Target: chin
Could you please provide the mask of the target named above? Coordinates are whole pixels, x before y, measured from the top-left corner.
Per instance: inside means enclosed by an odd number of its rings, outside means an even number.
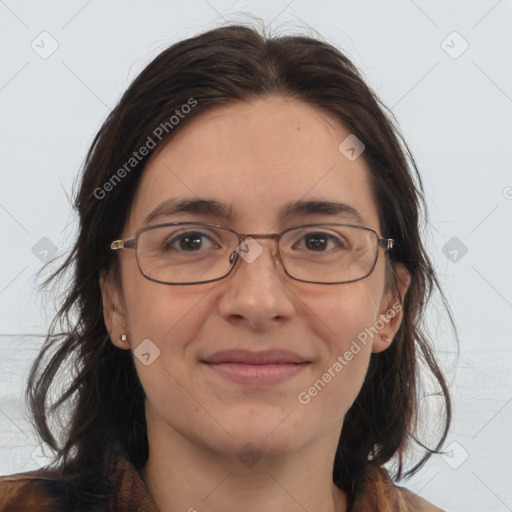
[[[234,419],[225,425],[231,436],[227,435],[225,439],[226,444],[222,447],[225,451],[237,457],[246,457],[272,458],[282,456],[295,451],[306,445],[315,438],[315,430],[313,425],[308,425],[307,422],[302,422],[302,426],[296,424],[296,421],[290,421],[290,411],[278,414],[272,414],[262,411],[258,414]]]

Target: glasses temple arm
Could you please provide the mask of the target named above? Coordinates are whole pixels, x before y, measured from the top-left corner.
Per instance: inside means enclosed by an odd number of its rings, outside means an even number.
[[[380,246],[386,249],[392,249],[394,245],[394,239],[389,239],[383,238],[385,239],[380,239],[378,240],[379,246]]]
[[[136,247],[136,238],[132,238],[134,239],[124,240],[116,240],[111,243],[110,248],[112,250],[133,249]]]

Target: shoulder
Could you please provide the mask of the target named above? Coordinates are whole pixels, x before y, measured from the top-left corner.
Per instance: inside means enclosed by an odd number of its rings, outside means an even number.
[[[407,489],[400,487],[396,486],[397,491],[399,492],[403,501],[407,507],[405,510],[409,511],[422,512],[443,512],[443,510],[434,505],[417,495]]]
[[[0,476],[0,512],[11,512],[22,510],[54,511],[58,512],[65,510],[65,502],[67,495],[64,485],[49,476],[49,474],[43,471],[31,471],[33,472],[22,473],[6,476]]]
[[[354,512],[363,512],[368,510],[383,511],[392,510],[398,512],[443,512],[442,510],[410,491],[402,487],[396,485],[391,478],[387,470],[383,468],[372,468],[366,472],[363,480],[363,484],[355,500]]]
[[[22,505],[30,510],[29,506],[32,505],[34,510],[36,509],[36,504],[41,505],[51,497],[45,487],[44,483],[36,472],[30,472],[0,477],[0,511],[11,510],[13,506],[17,506],[18,508]]]
[[[66,477],[62,476],[64,470],[46,468],[36,471],[5,476],[0,476],[0,512],[25,512],[29,511],[48,512],[96,512],[134,510],[158,511],[139,474],[131,462],[114,453],[110,458],[106,469],[75,474],[66,472]]]

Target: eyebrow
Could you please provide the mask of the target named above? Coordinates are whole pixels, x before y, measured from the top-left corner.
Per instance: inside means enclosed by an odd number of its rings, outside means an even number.
[[[232,220],[234,216],[232,207],[213,199],[190,198],[178,199],[171,198],[164,201],[145,217],[144,224],[148,224],[160,217],[172,215],[178,213],[191,213],[197,215],[204,215],[217,218],[224,220]],[[279,220],[283,220],[296,216],[302,216],[325,215],[329,216],[344,215],[350,217],[356,222],[360,224],[364,224],[363,217],[357,209],[346,203],[319,199],[317,200],[301,200],[290,203],[281,208],[278,214]]]
[[[322,200],[314,200],[304,201],[300,200],[284,206],[280,211],[279,218],[284,219],[294,216],[305,215],[324,215],[333,216],[342,214],[350,217],[358,223],[363,224],[363,217],[357,209],[347,203],[341,202]]]

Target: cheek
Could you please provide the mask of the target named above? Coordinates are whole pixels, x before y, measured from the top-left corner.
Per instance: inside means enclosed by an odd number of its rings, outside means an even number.
[[[144,340],[149,339],[159,348],[162,357],[168,354],[172,355],[182,351],[188,340],[192,339],[200,329],[206,318],[206,312],[204,307],[205,299],[211,287],[199,286],[192,287],[182,286],[168,286],[145,279],[136,268],[127,264],[126,270],[123,274],[123,289],[126,306],[126,317],[127,327],[130,337],[133,350]]]
[[[200,417],[204,412],[196,398],[202,395],[195,390],[193,378],[196,362],[194,358],[193,341],[201,337],[201,329],[208,317],[208,291],[203,287],[186,287],[168,286],[150,282],[141,276],[145,282],[138,282],[136,287],[126,289],[126,295],[131,294],[127,304],[129,329],[136,368],[141,384],[150,403],[167,422],[173,425],[185,435],[189,423],[187,418]],[[179,418],[172,412],[179,411]]]
[[[342,418],[357,396],[364,382],[372,350],[372,341],[375,333],[374,326],[379,317],[378,293],[380,282],[362,281],[346,285],[338,289],[336,294],[323,295],[310,299],[302,313],[314,330],[317,337],[323,340],[323,356],[308,387],[302,390],[303,394],[299,397],[299,401],[316,412],[332,416],[332,421]]]
[[[299,402],[305,409],[306,414],[321,418],[325,427],[341,424],[346,413],[355,400],[361,389],[367,372],[371,351],[368,347],[363,346],[359,348],[349,348],[332,359],[322,368],[305,389],[301,390],[297,398]]]
[[[350,347],[352,341],[358,339],[364,341],[371,346],[371,336],[365,336],[378,319],[382,292],[378,292],[383,289],[379,280],[368,279],[333,288],[333,293],[326,294],[325,291],[304,301],[304,305],[302,313],[308,319],[308,323],[314,328],[318,337],[324,340],[326,346],[329,350],[331,358],[341,355]]]

